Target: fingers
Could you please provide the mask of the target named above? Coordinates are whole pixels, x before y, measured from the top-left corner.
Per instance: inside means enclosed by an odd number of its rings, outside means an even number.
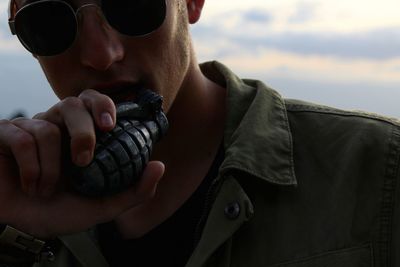
[[[152,161],[148,163],[138,184],[133,187],[115,195],[99,198],[91,198],[83,197],[89,206],[80,206],[80,208],[88,210],[86,212],[87,216],[97,222],[95,223],[103,222],[114,219],[117,216],[128,209],[138,205],[152,198],[155,194],[157,186],[163,175],[165,170],[164,163],[157,161]]]
[[[16,215],[17,219],[14,219],[18,224],[19,229],[25,229],[27,224],[30,228],[28,232],[38,237],[44,238],[82,231],[91,227],[94,225],[112,220],[125,211],[141,204],[154,196],[158,184],[164,172],[164,165],[160,162],[153,161],[148,163],[140,182],[137,186],[117,195],[103,198],[89,198],[63,192],[54,196],[50,202],[39,198],[33,199],[22,199],[18,205]],[[34,222],[28,221],[23,224],[25,218],[35,218]]]
[[[62,132],[67,131],[70,137],[71,158],[76,165],[85,166],[92,160],[96,140],[95,133],[95,124],[102,129],[112,129],[115,124],[115,106],[110,98],[93,90],[86,90],[78,97],[70,97],[63,100],[45,112],[37,114],[34,119],[20,118],[10,121],[4,120],[0,122],[0,153],[7,156],[14,157],[19,169],[19,174],[22,191],[32,196],[39,195],[47,196],[53,193],[60,178],[63,136]]]
[[[144,201],[154,196],[158,182],[160,181],[164,173],[165,169],[165,167],[163,163],[159,161],[149,161],[144,171],[142,176],[139,181],[138,185],[135,187],[135,191],[134,193],[136,196]]]
[[[114,196],[104,198],[99,202],[95,203],[96,207],[92,207],[91,209],[94,213],[93,215],[97,218],[98,222],[103,222],[108,221],[113,219],[117,216],[125,211],[142,203],[154,197],[159,182],[163,176],[165,169],[164,163],[157,161],[152,161],[148,163],[138,184],[130,189],[127,190]]]
[[[35,141],[31,144],[35,147],[36,155],[34,155],[40,171],[38,175],[30,177],[26,175],[21,176],[22,181],[26,180],[31,181],[29,184],[29,194],[34,195],[38,194],[44,196],[50,196],[55,191],[60,175],[61,151],[60,145],[61,143],[61,134],[59,128],[55,125],[49,122],[41,120],[33,120],[21,118],[12,121],[13,124],[31,135]]]
[[[95,143],[95,132],[92,118],[90,114],[86,109],[82,101],[75,97],[68,97],[54,106],[45,113],[39,114],[34,117],[39,118],[42,120],[50,122],[62,128],[66,129],[70,138],[71,159],[76,165],[83,166],[87,165],[91,161]]]
[[[37,190],[37,182],[40,177],[40,170],[36,144],[34,137],[29,133],[16,126],[9,121],[3,120],[0,123],[0,148],[2,155],[9,155],[14,157],[18,165],[22,190],[29,195],[34,195]]]
[[[162,178],[165,170],[165,167],[163,163],[158,161],[152,161],[148,163],[138,184],[132,188],[113,197],[105,198],[102,202],[97,208],[100,213],[96,215],[99,216],[98,221],[105,222],[111,220],[127,210],[143,203],[154,197],[159,182]],[[94,211],[97,209],[93,209]]]
[[[111,99],[105,95],[103,95],[98,92],[94,90],[89,89],[82,92],[79,97],[83,102],[87,108],[91,111],[93,117],[98,128],[103,131],[109,131],[115,127],[116,115],[115,105]]]
[[[73,162],[79,166],[84,166],[91,162],[95,145],[95,129],[93,121],[91,116],[81,100],[77,98],[66,98],[59,107],[59,110],[66,126],[70,137],[71,138],[70,143],[71,155]]]
[[[60,133],[57,127],[45,121],[32,120],[20,118],[12,121],[2,121],[0,135],[0,144],[4,151],[8,150],[10,154],[14,157],[19,169],[19,175],[22,191],[30,196],[34,196],[38,195],[47,196],[51,195],[54,191],[59,178],[60,152],[59,148],[60,138]]]
[[[81,93],[79,97],[69,97],[64,99],[45,113],[38,114],[35,118],[39,118],[48,121],[65,128],[70,136],[71,158],[74,163],[79,166],[84,166],[90,163],[92,159],[96,141],[95,130],[96,127],[103,131],[110,131],[115,125],[115,107],[111,99],[107,96],[101,94],[94,90],[86,90]]]

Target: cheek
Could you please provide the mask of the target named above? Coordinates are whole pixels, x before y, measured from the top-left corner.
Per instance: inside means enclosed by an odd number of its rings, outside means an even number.
[[[37,58],[42,69],[49,83],[57,97],[61,99],[71,95],[77,94],[70,88],[78,88],[75,86],[73,86],[72,82],[77,79],[71,71],[73,68],[70,61],[66,56],[58,56],[54,57],[39,57]]]
[[[156,39],[151,42],[156,47],[152,47],[153,74],[158,82],[157,87],[164,98],[164,109],[167,113],[174,102],[188,71],[190,62],[190,53],[191,49],[190,45],[188,25],[186,20],[186,16],[181,12],[177,12],[176,14],[169,14],[160,31],[156,32],[154,36]]]

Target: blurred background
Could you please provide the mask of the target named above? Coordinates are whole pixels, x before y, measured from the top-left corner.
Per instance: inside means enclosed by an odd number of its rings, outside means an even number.
[[[399,118],[400,114],[400,0],[281,0],[277,1],[259,0],[207,0],[201,21],[192,27],[195,44],[200,61],[219,60],[243,77],[260,79],[277,90],[285,97],[301,99],[347,109],[364,110]],[[45,110],[57,101],[34,58],[24,50],[14,36],[9,35],[7,20],[7,0],[0,0],[0,118],[9,117],[18,112],[23,112],[29,116]]]

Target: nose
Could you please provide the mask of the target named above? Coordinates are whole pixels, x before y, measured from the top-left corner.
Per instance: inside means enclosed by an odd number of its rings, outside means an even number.
[[[82,65],[98,71],[104,71],[108,69],[116,62],[121,61],[124,57],[124,47],[121,41],[120,37],[116,31],[112,29],[103,16],[99,7],[94,5],[87,5],[79,11],[78,15],[79,21],[79,34],[77,42],[78,48],[80,52],[80,60]]]

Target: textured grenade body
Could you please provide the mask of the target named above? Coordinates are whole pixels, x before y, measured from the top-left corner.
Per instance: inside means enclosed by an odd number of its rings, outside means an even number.
[[[96,134],[96,146],[93,160],[88,166],[84,167],[73,166],[72,181],[73,188],[80,193],[87,196],[106,196],[121,192],[128,188],[137,182],[149,160],[154,145],[166,132],[168,128],[168,122],[166,117],[161,108],[162,100],[160,96],[149,90],[145,90],[139,94],[136,103],[128,102],[117,105],[117,121],[116,126],[111,132],[100,132]]]

